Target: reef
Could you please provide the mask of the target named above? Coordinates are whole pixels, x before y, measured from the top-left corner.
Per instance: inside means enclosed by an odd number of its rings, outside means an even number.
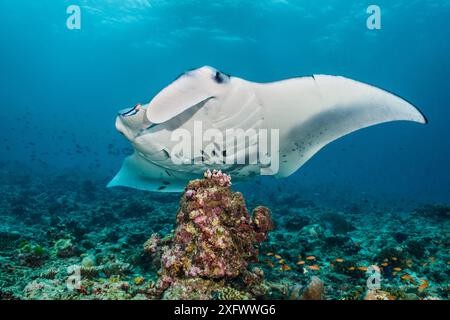
[[[19,169],[5,166],[0,169],[0,299],[275,299],[428,300],[449,298],[450,260],[450,224],[448,204],[424,203],[400,199],[388,201],[366,196],[361,198],[329,189],[326,196],[322,190],[299,191],[295,186],[276,185],[271,183],[252,184],[250,190],[231,183],[229,175],[216,171],[189,183],[182,194],[153,193],[122,188],[104,189],[106,177],[92,175],[88,182],[85,174],[65,171],[60,174],[17,174]],[[379,287],[370,289],[367,285],[373,266],[378,270]],[[329,194],[338,200],[324,201]]]

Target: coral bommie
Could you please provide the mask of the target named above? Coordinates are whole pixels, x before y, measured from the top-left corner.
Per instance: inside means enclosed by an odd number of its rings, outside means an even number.
[[[231,177],[219,171],[212,171],[207,170],[204,179],[191,181],[187,186],[180,202],[180,208],[177,214],[177,224],[172,245],[164,250],[162,260],[165,273],[175,276],[214,278],[234,278],[247,268],[248,262],[257,260],[257,245],[266,239],[267,233],[273,228],[269,209],[262,207],[255,208],[252,218],[247,211],[242,194],[230,191]]]

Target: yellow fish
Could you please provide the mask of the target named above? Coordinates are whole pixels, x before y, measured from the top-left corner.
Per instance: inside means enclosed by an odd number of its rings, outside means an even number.
[[[425,290],[429,285],[429,282],[427,280],[423,279],[421,279],[422,284],[418,287],[418,290],[421,291]]]
[[[362,271],[366,272],[364,271],[367,271],[368,268],[364,266],[360,266],[359,265],[358,270]]]
[[[313,266],[308,266],[309,269],[316,271],[320,270],[320,267],[317,265],[311,265]]]
[[[291,266],[289,266],[285,264],[281,266],[280,269],[280,270],[285,271],[292,269],[289,267]]]

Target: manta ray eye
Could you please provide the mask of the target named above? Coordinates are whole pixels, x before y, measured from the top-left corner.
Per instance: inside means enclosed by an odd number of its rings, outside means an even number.
[[[228,80],[229,78],[229,76],[221,72],[217,71],[216,71],[214,75],[214,80],[218,83],[222,83]]]

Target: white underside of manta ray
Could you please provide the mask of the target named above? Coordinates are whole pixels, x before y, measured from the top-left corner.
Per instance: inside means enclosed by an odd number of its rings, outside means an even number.
[[[390,121],[412,121],[424,124],[428,122],[421,112],[406,100],[379,88],[340,76],[318,75],[295,78],[268,83],[258,83],[227,75],[211,67],[204,67],[186,72],[156,95],[148,104],[136,107],[120,112],[116,120],[116,127],[131,143],[135,152],[126,158],[119,172],[107,186],[122,186],[152,191],[181,191],[188,180],[200,177],[206,169],[222,169],[233,177],[233,181],[243,181],[254,177],[260,170],[261,164],[209,164],[208,161],[196,161],[188,164],[175,164],[171,156],[172,150],[178,142],[171,139],[172,132],[179,129],[185,129],[189,132],[193,132],[195,123],[201,121],[203,130],[213,128],[224,132],[228,129],[279,129],[279,168],[273,175],[278,178],[287,177],[296,171],[325,145],[345,135],[362,128]],[[212,152],[228,157],[234,157],[241,152],[248,152],[245,146],[238,146],[217,145],[217,149]],[[205,154],[203,150],[193,150],[193,155],[201,153],[202,160],[212,155]]]

